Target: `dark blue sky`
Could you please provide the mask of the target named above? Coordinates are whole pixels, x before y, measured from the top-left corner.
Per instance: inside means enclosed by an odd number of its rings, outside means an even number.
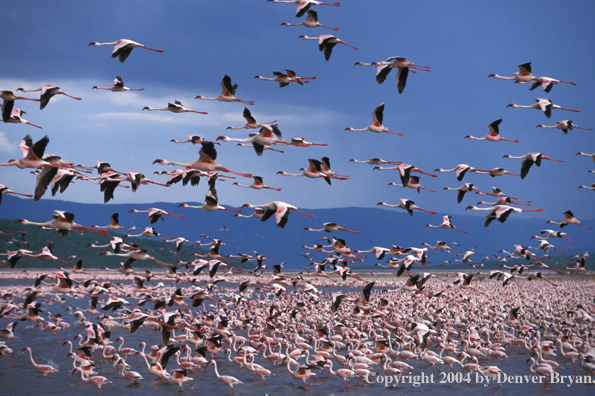
[[[257,102],[249,108],[260,123],[277,119],[284,138],[301,137],[316,143],[328,143],[328,147],[285,147],[283,154],[268,151],[258,158],[252,150],[227,143],[218,148],[218,162],[231,169],[262,176],[266,184],[282,188],[282,192],[254,191],[232,186],[232,180],[218,184],[220,204],[229,206],[282,200],[304,208],[374,206],[380,201],[396,204],[400,198],[414,199],[418,206],[455,217],[480,196],[468,195],[461,205],[456,203],[456,193],[442,190],[470,182],[487,192],[493,186],[545,209],[539,216],[560,221],[564,210],[572,209],[579,219],[595,219],[594,192],[577,188],[595,182],[592,159],[575,155],[577,151],[595,152],[594,131],[575,130],[566,135],[559,130],[537,129],[536,124],[554,125],[557,121],[571,119],[579,126],[595,127],[594,105],[593,48],[595,3],[572,1],[477,2],[467,1],[373,2],[343,1],[341,7],[315,6],[322,24],[339,27],[339,31],[280,26],[282,22],[296,23],[295,6],[261,1],[170,2],[156,1],[49,2],[27,1],[4,2],[0,30],[4,39],[0,89],[35,88],[50,82],[83,101],[56,96],[42,112],[34,102],[16,102],[28,121],[43,126],[43,131],[24,125],[0,124],[0,162],[21,155],[16,145],[28,132],[36,140],[47,134],[51,139],[46,151],[78,164],[94,165],[97,160],[109,161],[117,170],[141,172],[152,178],[154,171],[175,169],[151,164],[156,157],[185,162],[197,158],[198,146],[168,143],[194,133],[213,140],[221,134],[244,139],[247,131],[226,131],[227,126],[243,126],[242,104],[195,100],[195,95],[218,96],[223,75],[228,74],[239,86],[235,96]],[[351,158],[363,160],[373,157],[412,164],[427,172],[464,163],[482,169],[501,167],[519,174],[521,161],[501,158],[506,154],[519,156],[536,150],[565,163],[545,161],[540,168],[533,167],[526,179],[471,174],[459,183],[451,172],[432,178],[422,175],[421,184],[437,193],[390,187],[387,183],[399,181],[396,171],[373,171],[371,165],[348,163]],[[137,193],[119,188],[114,201],[131,203],[204,201],[206,183],[197,188],[142,186]],[[375,68],[354,66],[355,61],[372,62],[399,55],[433,70],[410,75],[404,93],[398,94],[394,70],[382,86],[375,82]],[[576,82],[576,86],[557,84],[550,93],[505,81],[486,78],[491,73],[509,76],[518,71],[518,64],[532,62],[534,75]],[[348,181],[334,181],[330,188],[324,181],[279,176],[276,171],[296,172],[312,158],[330,157],[335,173],[351,175]],[[110,58],[112,47],[88,47],[90,41],[111,42],[124,37],[166,51],[162,54],[136,48],[124,64]],[[0,167],[0,182],[15,191],[32,193],[36,178],[24,170]],[[255,75],[269,76],[288,67],[301,76],[318,76],[309,84],[278,88],[278,84],[254,79]],[[99,203],[103,199],[97,186],[78,181],[59,197],[66,200]],[[332,33],[360,50],[337,45],[328,63],[315,42],[297,39],[300,34],[315,36]],[[579,114],[555,110],[549,121],[541,111],[506,108],[509,103],[528,105],[543,96],[564,107],[582,110]],[[384,101],[384,126],[405,136],[345,131],[345,127],[362,128],[371,124],[372,110]],[[470,141],[464,135],[485,136],[488,124],[502,117],[501,136],[521,143]],[[190,109],[208,111],[208,115],[140,111],[144,106],[163,107],[177,99]],[[109,86],[118,74],[130,88],[146,88],[141,93],[115,93],[90,89],[93,85]],[[433,216],[422,214],[421,223],[439,223]],[[154,180],[165,181],[165,177],[154,175]]]

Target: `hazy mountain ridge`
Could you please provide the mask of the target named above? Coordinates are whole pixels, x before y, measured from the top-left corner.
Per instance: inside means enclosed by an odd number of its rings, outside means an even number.
[[[559,226],[545,223],[543,219],[532,218],[529,214],[514,214],[503,224],[495,221],[487,228],[483,227],[485,215],[453,215],[453,223],[457,228],[469,232],[465,234],[452,230],[434,229],[424,226],[428,224],[439,225],[444,214],[432,215],[416,211],[412,217],[400,209],[362,208],[301,209],[316,216],[315,220],[293,212],[285,228],[278,228],[273,218],[263,223],[259,219],[234,217],[232,213],[223,211],[211,212],[185,208],[178,208],[178,204],[158,202],[153,204],[88,204],[55,200],[42,200],[38,202],[5,195],[0,210],[0,218],[16,219],[23,218],[34,221],[49,221],[54,210],[65,210],[75,214],[75,222],[85,226],[109,224],[109,215],[116,212],[120,213],[120,224],[126,227],[136,226],[137,230],[132,234],[142,232],[142,227],[151,225],[146,213],[128,213],[132,209],[145,209],[156,207],[174,214],[187,216],[182,219],[167,216],[153,225],[160,234],[184,237],[192,241],[200,240],[205,243],[210,242],[202,234],[223,240],[226,244],[237,248],[221,246],[220,252],[223,256],[254,251],[278,262],[287,261],[287,268],[297,269],[310,263],[299,253],[312,252],[301,245],[311,246],[315,243],[328,244],[318,238],[335,236],[344,239],[352,250],[367,250],[375,246],[389,247],[393,245],[421,247],[422,241],[432,245],[441,240],[448,243],[457,242],[462,246],[453,246],[453,251],[461,253],[477,245],[476,251],[482,255],[473,257],[478,262],[482,256],[492,257],[500,250],[514,251],[514,244],[538,247],[538,240],[530,240],[531,235],[538,235],[540,230],[549,229],[559,230]],[[571,225],[563,229],[577,244],[571,244],[571,252],[559,258],[560,263],[567,263],[575,253],[582,253],[595,247],[594,231]],[[152,249],[167,253],[165,262],[170,262],[174,258],[190,262],[194,257],[189,255],[193,250],[184,245],[179,253],[175,254],[167,251],[175,251],[175,245],[167,243],[162,247],[149,247],[149,254],[153,254]],[[334,222],[348,229],[360,231],[360,235],[343,232],[330,233],[304,231],[304,227],[321,228],[324,222]],[[436,265],[443,261],[456,259],[455,255],[442,252],[438,255],[428,255]],[[85,236],[101,244],[107,243],[112,237],[89,233]],[[566,239],[549,239],[559,249],[566,253]],[[313,252],[311,256],[316,261],[321,261],[327,255]],[[63,239],[52,231],[45,231],[51,240]],[[365,265],[373,265],[376,261],[372,254],[368,254]],[[35,227],[15,224],[20,229],[29,230]],[[244,209],[242,214],[252,214],[252,210]],[[147,241],[159,241],[163,238],[153,238]],[[98,254],[101,249],[93,249],[93,254]],[[142,247],[150,242],[140,241]],[[558,255],[557,251],[551,251],[552,256]],[[229,231],[222,231],[224,225]],[[592,227],[591,222],[583,222]],[[111,258],[117,264],[117,258]]]

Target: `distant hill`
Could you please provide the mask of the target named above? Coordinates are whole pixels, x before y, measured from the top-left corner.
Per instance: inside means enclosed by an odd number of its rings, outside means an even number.
[[[551,226],[541,219],[532,218],[529,214],[513,214],[504,224],[494,221],[487,229],[483,226],[485,215],[454,216],[453,223],[457,228],[469,232],[465,234],[452,230],[434,229],[424,226],[430,223],[436,225],[441,223],[443,214],[431,215],[416,211],[412,217],[400,209],[369,208],[303,209],[317,217],[313,219],[293,212],[284,230],[277,227],[274,218],[264,223],[257,219],[233,217],[232,213],[223,211],[211,212],[185,208],[178,208],[178,204],[160,202],[152,204],[89,204],[52,200],[35,201],[4,195],[0,210],[0,218],[12,219],[23,218],[34,221],[49,221],[54,210],[64,210],[74,213],[76,222],[85,226],[109,224],[109,215],[116,212],[120,213],[120,224],[128,228],[136,225],[138,234],[143,227],[151,225],[145,213],[129,213],[130,209],[147,209],[155,206],[171,213],[185,215],[184,219],[167,217],[153,225],[160,234],[182,236],[192,241],[210,242],[201,235],[220,239],[237,249],[222,246],[219,252],[223,255],[234,255],[256,251],[277,263],[286,262],[288,269],[298,269],[309,264],[308,260],[299,254],[313,251],[303,248],[318,242],[328,244],[318,238],[335,236],[346,240],[347,245],[354,250],[368,250],[374,246],[389,247],[393,245],[421,247],[422,241],[432,245],[441,240],[449,243],[456,242],[462,246],[452,246],[455,252],[461,253],[475,246],[478,253],[491,258],[501,250],[513,251],[515,244],[538,246],[537,241],[529,238],[545,228],[560,229],[556,225]],[[98,256],[101,249],[84,248],[89,243],[106,244],[112,237],[89,233],[83,236],[69,235],[63,239],[55,231],[40,230],[38,245],[31,250],[40,250],[45,240],[50,239],[56,243],[56,256],[76,254],[99,266],[104,266],[108,259],[111,267],[118,266],[119,258]],[[558,258],[559,253],[552,251],[553,261],[566,266],[571,260],[572,255],[595,249],[595,232],[576,226],[569,226],[564,229],[576,243],[568,254],[565,239],[550,239],[551,243],[567,254]],[[189,254],[195,250],[183,245],[181,252],[175,253],[175,244],[156,243],[163,238],[142,239],[138,244],[148,248],[149,254],[168,263],[178,260],[191,261],[194,257]],[[360,235],[343,232],[332,233],[303,231],[304,227],[321,228],[323,222],[334,222],[346,228],[361,231]],[[4,221],[0,223],[0,231],[9,232],[16,229],[32,233],[37,228]],[[438,255],[428,255],[435,265],[446,260],[456,259],[455,255],[442,252]],[[313,252],[310,256],[316,261],[322,260],[326,255]],[[372,265],[377,261],[372,254],[368,254],[365,264]],[[252,210],[244,209],[243,214],[252,214]],[[7,245],[3,245],[2,249],[15,249]],[[1,236],[5,242],[12,237]],[[478,261],[481,256],[475,256]]]

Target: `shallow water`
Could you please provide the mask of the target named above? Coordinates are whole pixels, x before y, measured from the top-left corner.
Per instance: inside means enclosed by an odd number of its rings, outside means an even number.
[[[74,340],[77,334],[84,334],[84,330],[66,310],[68,306],[88,307],[88,297],[77,299],[66,297],[64,304],[52,304],[42,299],[44,313],[60,313],[72,326],[59,332],[60,341],[50,333],[31,326],[30,322],[20,322],[15,331],[18,338],[12,347],[17,353],[16,368],[9,374],[6,358],[0,359],[0,395],[95,395],[99,393],[96,386],[82,381],[79,374],[72,374],[72,359],[68,358],[68,346],[61,346],[65,340]],[[319,395],[391,395],[401,392],[414,395],[427,395],[439,392],[453,392],[457,394],[498,394],[513,395],[544,394],[544,384],[523,383],[519,384],[504,383],[494,390],[491,383],[487,386],[477,383],[456,382],[457,377],[453,374],[449,377],[430,367],[413,360],[413,377],[423,375],[434,380],[414,387],[413,381],[399,384],[396,388],[377,383],[368,384],[357,378],[350,379],[351,387],[346,389],[342,380],[322,372],[322,379],[306,387],[303,382],[293,379],[285,367],[275,367],[259,355],[255,361],[273,372],[274,376],[268,377],[265,384],[246,369],[240,369],[222,354],[217,359],[220,374],[234,376],[244,383],[235,386],[239,395],[263,395],[276,396],[302,394]],[[128,359],[131,369],[140,373],[145,379],[139,384],[133,385],[119,376],[109,363],[102,358],[94,356],[98,373],[114,383],[104,385],[102,389],[105,395],[161,395],[182,394],[178,385],[168,383],[149,374],[143,359],[137,356]],[[211,395],[232,395],[231,389],[216,378],[213,367],[209,367],[199,372],[192,373],[194,388],[185,393],[191,394],[198,392]],[[121,335],[126,339],[124,346],[138,349],[139,344],[144,340],[148,346],[161,343],[160,336],[157,331],[142,327],[133,335],[123,328],[113,328],[110,339],[114,341]],[[528,355],[523,351],[508,348],[507,353],[510,358],[505,360],[503,371],[509,375],[533,376],[526,361]],[[567,394],[571,392],[577,395],[595,394],[595,385],[575,384],[569,387],[565,384],[552,384],[548,395]],[[32,349],[34,360],[39,364],[51,364],[59,369],[59,373],[50,374],[49,378],[43,378],[32,366],[28,354],[18,354],[26,345]],[[572,363],[558,356],[551,359],[563,364],[564,369],[560,370],[560,375],[573,375]],[[173,357],[166,366],[170,371],[177,367]],[[17,284],[31,285],[31,281],[10,281],[10,285]],[[584,377],[586,372],[578,365],[577,374]],[[0,287],[7,286],[9,281],[0,281]],[[4,327],[10,321],[2,320],[0,327]],[[486,365],[500,365],[490,360]],[[86,314],[90,321],[93,315]],[[445,371],[449,366],[441,366]]]

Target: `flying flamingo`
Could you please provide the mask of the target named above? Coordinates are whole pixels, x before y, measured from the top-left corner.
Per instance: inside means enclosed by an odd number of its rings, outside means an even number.
[[[499,135],[499,125],[502,121],[502,118],[489,124],[489,134],[481,138],[479,138],[469,135],[464,137],[475,140],[486,140],[491,142],[504,141],[519,143],[519,140],[509,140],[504,138]]]
[[[281,191],[281,188],[277,188],[271,187],[264,185],[263,180],[263,178],[259,176],[253,176],[254,182],[250,185],[243,185],[234,181],[233,185],[236,185],[240,187],[250,188],[258,190],[263,189],[269,189],[275,191]]]
[[[225,136],[220,136],[215,140],[221,140],[225,142],[233,142],[252,143],[255,151],[258,156],[261,156],[264,150],[264,146],[269,146],[275,144],[287,144],[281,137],[281,132],[276,125],[262,125],[262,126],[258,134],[253,134],[249,137],[244,139],[232,138]]]
[[[595,153],[591,154],[583,152],[579,152],[575,155],[588,156],[592,157],[595,162]]]
[[[249,218],[253,217],[256,218],[262,218],[264,215],[265,211],[261,208],[255,208],[255,212],[250,215],[235,214],[234,217]]]
[[[536,103],[532,105],[523,105],[509,104],[505,107],[519,108],[536,109],[543,111],[547,118],[551,118],[551,111],[554,109],[558,109],[570,111],[575,112],[580,112],[580,110],[570,109],[566,108],[562,108],[561,106],[553,104],[552,100],[541,98],[535,99]]]
[[[248,108],[245,107],[243,112],[243,116],[246,120],[247,122],[244,126],[240,127],[227,127],[226,129],[230,130],[247,129],[255,129],[260,128],[264,125],[267,124],[272,124],[278,121],[276,120],[261,124],[257,123],[255,119],[251,114],[251,113]]]
[[[410,176],[406,186],[392,182],[387,185],[392,186],[397,186],[406,187],[414,189],[417,189],[418,193],[422,190],[423,190],[435,193],[436,191],[425,188],[419,184],[420,177],[418,176]]]
[[[353,65],[373,66],[377,66],[376,79],[379,84],[382,84],[386,79],[388,75],[393,68],[397,68],[397,73],[396,78],[398,86],[398,90],[400,94],[404,91],[406,85],[408,74],[409,72],[416,73],[418,72],[409,68],[426,71],[431,71],[429,66],[416,65],[412,62],[407,61],[404,57],[394,56],[395,57],[390,57],[385,61],[375,62],[369,63],[357,62]]]
[[[531,202],[529,201],[519,201],[513,198],[506,196],[500,196],[498,200],[492,203],[482,201],[477,203],[477,205],[489,205],[493,206],[498,205],[515,204],[516,205],[531,206],[531,204],[529,203],[519,203],[522,202]]]
[[[170,142],[177,143],[189,143],[196,144],[205,142],[206,143],[211,142],[206,140],[205,140],[201,137],[197,135],[187,135],[188,139],[184,141],[179,141],[175,139],[170,140]],[[220,143],[212,142],[215,144],[220,145]]]
[[[201,206],[194,206],[186,204],[181,204],[177,207],[191,208],[196,209],[201,209],[207,211],[216,211],[221,210],[239,213],[242,211],[240,210],[234,210],[222,207],[218,203],[217,197],[213,195],[207,194],[205,198],[205,204]]]
[[[524,159],[521,166],[521,178],[524,179],[528,173],[533,164],[539,167],[541,166],[541,160],[547,160],[559,162],[565,162],[561,160],[552,159],[541,153],[537,152],[529,153],[522,156],[516,157],[509,155],[504,155],[503,158],[518,159]]]
[[[392,132],[382,125],[383,119],[384,103],[381,103],[373,112],[373,120],[372,124],[365,128],[359,129],[349,128],[345,128],[345,130],[352,131],[365,131],[367,130],[372,132],[379,133],[384,132],[396,135],[402,136],[405,134]]]
[[[380,202],[376,205],[379,206],[385,206],[395,208],[400,208],[406,210],[412,217],[413,213],[413,209],[418,210],[435,215],[437,212],[433,211],[429,211],[418,207],[415,205],[413,201],[407,199],[401,198],[401,202],[398,204],[388,204],[384,202]]]
[[[497,74],[491,74],[487,77],[492,77],[497,79],[512,80],[516,83],[523,84],[529,82],[537,82],[541,83],[541,80],[536,77],[532,75],[531,62],[526,63],[518,65],[519,69],[519,72],[515,73],[510,77],[501,76]]]
[[[455,171],[455,174],[458,181],[462,181],[462,180],[467,172],[475,172],[478,170],[477,169],[465,164],[460,164],[453,167],[455,168],[449,169],[444,169],[438,168],[433,171],[436,172],[448,172]]]
[[[50,365],[46,365],[36,364],[32,356],[32,352],[30,347],[26,347],[20,352],[29,351],[30,357],[31,362],[36,370],[44,376],[42,377],[48,377],[49,374],[58,372],[58,369],[57,369]]]
[[[243,204],[242,208],[246,207],[249,208],[264,208],[264,213],[260,221],[264,221],[268,220],[271,216],[275,216],[278,227],[284,228],[288,220],[289,215],[291,211],[294,211],[313,218],[316,216],[306,213],[297,209],[298,208],[285,202],[277,201],[273,201],[266,204],[259,205],[247,204]]]
[[[195,97],[195,99],[212,100],[227,102],[238,102],[249,105],[254,105],[254,101],[248,101],[235,98],[235,94],[238,84],[231,85],[231,78],[227,75],[225,75],[221,82],[222,90],[222,94],[214,98],[209,98],[199,95]]]
[[[114,80],[114,85],[111,87],[107,87],[93,86],[92,89],[100,89],[109,90],[113,92],[137,91],[142,91],[145,89],[143,88],[137,89],[129,88],[125,87],[122,79],[120,76],[116,76]]]
[[[438,177],[434,174],[427,173],[416,167],[412,165],[408,164],[402,164],[394,167],[374,167],[373,170],[397,170],[399,171],[402,184],[403,188],[408,187],[409,180],[411,179],[411,172],[418,172],[431,177]]]
[[[156,208],[149,208],[151,209],[143,210],[132,209],[128,212],[131,213],[147,213],[149,218],[151,219],[151,224],[157,223],[156,222],[160,219],[164,220],[162,216],[166,215],[178,218],[184,218],[186,217],[182,215],[178,215],[167,213],[166,211]]]
[[[54,85],[50,84],[46,84],[41,87],[36,89],[30,89],[18,88],[17,91],[30,92],[41,91],[40,98],[40,109],[43,110],[47,105],[52,97],[58,94],[61,94],[76,100],[81,100],[81,98],[72,96],[65,93],[58,87]]]
[[[549,128],[558,129],[562,130],[566,135],[570,129],[571,132],[574,129],[593,130],[593,128],[585,128],[574,125],[572,120],[564,120],[562,121],[558,121],[555,125],[551,126],[547,126],[542,124],[537,125],[537,128]]]
[[[4,122],[20,124],[20,123],[30,125],[36,127],[40,129],[44,129],[40,126],[36,125],[29,122],[23,118],[22,117],[23,114],[26,114],[26,112],[16,108],[11,108],[13,109],[9,113],[4,111],[4,106],[3,108],[3,117],[9,117]]]
[[[275,77],[269,78],[258,75],[253,78],[258,79],[269,81],[274,81],[278,82],[280,87],[284,87],[292,83],[297,83],[301,85],[305,83],[309,83],[311,79],[316,79],[316,76],[312,77],[297,77],[294,71],[288,69],[284,69],[288,73],[284,74],[280,72],[272,71]]]
[[[133,49],[137,47],[146,49],[161,53],[165,52],[163,50],[150,48],[136,42],[129,40],[125,39],[121,39],[114,42],[99,43],[97,42],[91,42],[88,46],[95,46],[114,45],[114,48],[112,52],[112,58],[120,57],[119,58],[120,63],[123,63],[128,57]]]
[[[330,3],[326,3],[318,1],[312,0],[268,0],[268,2],[279,3],[298,4],[296,10],[296,17],[300,17],[304,15],[304,13],[308,10],[311,5],[339,6],[342,4],[340,2]]]
[[[538,239],[545,240],[551,237],[554,238],[566,238],[567,242],[567,247],[570,251],[569,242],[571,242],[576,245],[576,242],[572,241],[568,236],[567,234],[560,231],[550,230],[552,229],[546,229],[539,232],[543,235],[546,234],[546,236],[545,237],[541,237],[536,235],[531,237],[531,239]]]
[[[388,164],[397,165],[402,163],[402,161],[398,161],[394,162],[384,160],[377,158],[371,158],[367,160],[362,160],[350,159],[349,162],[360,163],[366,163],[372,165],[379,165]]]
[[[199,159],[185,163],[169,161],[162,159],[156,159],[152,164],[158,163],[162,165],[167,165],[182,166],[182,167],[195,169],[207,172],[217,171],[233,173],[244,177],[251,178],[252,174],[246,174],[232,171],[216,163],[217,153],[214,147],[214,144],[210,142],[203,142],[201,150],[199,152]]]
[[[464,233],[468,233],[465,231],[463,231],[456,228],[451,222],[452,216],[449,215],[443,216],[443,222],[439,225],[435,226],[427,223],[426,227],[435,228],[451,229]],[[450,249],[449,247],[445,245],[447,247],[441,247],[444,249]]]
[[[549,93],[555,84],[562,83],[570,84],[571,85],[576,86],[576,83],[572,82],[565,81],[542,76],[538,78],[538,81],[534,82],[530,89],[530,90],[534,90],[535,89],[541,85],[542,89],[546,92]]]
[[[494,168],[491,170],[476,170],[476,173],[483,174],[488,174],[493,177],[507,175],[518,176],[522,176],[518,174],[514,174],[508,171],[507,172],[504,168],[496,167],[498,168]]]
[[[294,24],[283,22],[280,26],[300,26],[302,25],[309,28],[322,27],[336,31],[340,30],[338,28],[330,27],[323,25],[319,23],[318,14],[317,12],[313,10],[307,9],[306,11],[307,15],[306,19],[300,23]]]
[[[309,165],[307,169],[301,168],[302,173],[295,174],[289,173],[282,171],[276,173],[285,176],[305,176],[309,178],[324,178],[327,183],[331,185],[331,179],[345,180],[347,178],[324,173],[322,170],[322,163],[315,159],[308,159]]]
[[[491,222],[496,219],[502,223],[504,223],[510,214],[514,212],[520,213],[521,212],[539,212],[543,211],[543,208],[535,209],[531,210],[518,208],[506,205],[496,205],[491,207],[485,208],[479,208],[475,206],[468,206],[465,210],[484,211],[490,211],[485,220],[484,227],[488,227]]]
[[[577,188],[582,189],[590,189],[594,191],[595,191],[595,184],[594,182],[591,186],[581,185]]]
[[[5,90],[0,92],[0,96],[3,100],[2,107],[2,117],[4,122],[10,122],[10,118],[13,111],[14,105],[14,100],[21,100],[40,101],[40,99],[27,98],[15,95],[12,91]]]
[[[170,111],[174,113],[180,113],[189,112],[201,114],[208,114],[207,112],[203,112],[191,110],[184,107],[180,101],[176,100],[174,104],[170,103],[168,103],[168,107],[164,108],[159,108],[145,107],[141,110],[156,111]]]
[[[287,142],[288,146],[289,145],[300,147],[321,146],[328,146],[328,144],[326,143],[314,143],[306,141],[304,138],[298,137],[293,137],[290,142]]]
[[[135,227],[131,228],[127,228],[120,225],[119,222],[119,213],[113,213],[110,217],[110,222],[111,223],[106,226],[102,226],[92,225],[93,228],[103,228],[113,230],[117,230],[124,229],[129,231],[133,231],[137,229]]]
[[[453,188],[445,187],[444,190],[454,191],[458,191],[457,199],[457,203],[461,203],[463,199],[465,194],[468,192],[477,190],[477,188],[474,184],[470,183],[466,183],[462,186],[457,188]]]
[[[318,40],[319,46],[319,51],[324,51],[325,57],[327,61],[331,58],[332,50],[336,44],[343,44],[356,50],[359,49],[348,44],[334,36],[330,35],[322,35],[318,37],[311,37],[304,35],[302,35],[297,38],[302,38],[308,40]]]
[[[97,229],[85,227],[74,222],[74,214],[59,210],[55,210],[51,220],[46,222],[34,222],[23,219],[18,219],[14,222],[29,225],[36,225],[43,228],[56,229],[61,236],[66,236],[69,230],[77,231],[81,230],[85,230],[106,235],[109,233],[104,229]]]
[[[31,198],[34,195],[28,194],[19,193],[12,191],[5,186],[1,184],[0,185],[0,203],[1,205],[3,193],[4,194],[10,194],[19,195]]]
[[[356,234],[360,234],[360,232],[359,231],[355,231],[349,230],[337,225],[338,224],[331,222],[327,222],[329,223],[323,223],[323,228],[320,229],[304,228],[305,231],[324,231],[329,232],[344,231]]]
[[[550,220],[545,223],[550,223],[557,224],[562,228],[566,226],[566,225],[573,224],[579,225],[590,230],[593,228],[581,224],[579,220],[575,218],[573,213],[571,213],[573,212],[569,210],[562,213],[565,214],[565,218],[560,222],[557,222]]]

